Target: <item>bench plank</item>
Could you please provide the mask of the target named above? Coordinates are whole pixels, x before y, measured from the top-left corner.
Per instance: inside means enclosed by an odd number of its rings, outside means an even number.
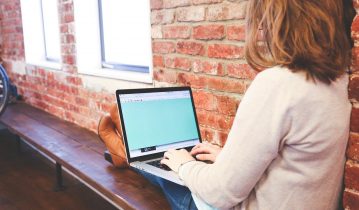
[[[171,209],[160,190],[152,185],[140,175],[133,171],[128,169],[117,169],[104,160],[103,156],[104,146],[96,134],[74,124],[67,122],[29,105],[22,103],[17,103],[9,106],[3,115],[0,117],[0,121],[13,133],[18,135],[34,147],[62,165],[73,173],[86,183],[98,191],[119,206],[125,209]]]

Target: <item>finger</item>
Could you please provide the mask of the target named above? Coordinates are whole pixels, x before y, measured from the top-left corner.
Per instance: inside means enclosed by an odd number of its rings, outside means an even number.
[[[214,161],[214,156],[211,154],[198,154],[197,156],[196,154],[196,159],[203,161],[210,161],[214,162],[215,160]]]
[[[195,151],[206,146],[207,145],[205,145],[202,143],[199,144],[192,148],[192,150],[190,152],[192,155],[193,151]]]
[[[204,153],[213,153],[213,149],[209,148],[211,147],[205,146],[203,147],[201,147],[195,150],[191,151],[191,154],[194,155]]]
[[[164,153],[164,158],[169,159],[172,154],[171,153],[167,151],[167,152]]]
[[[196,145],[191,149],[194,150],[198,148],[201,147],[202,143],[200,143]]]
[[[163,159],[159,162],[162,164],[169,166],[170,162],[168,159]]]

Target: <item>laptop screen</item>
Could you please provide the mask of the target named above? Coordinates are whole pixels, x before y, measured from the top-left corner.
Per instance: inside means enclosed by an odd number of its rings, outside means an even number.
[[[119,94],[119,98],[121,105],[121,112],[127,140],[127,146],[130,158],[138,157],[166,151],[170,148],[183,148],[193,146],[200,142],[200,140],[190,90],[179,90],[175,91],[155,92],[141,93]]]

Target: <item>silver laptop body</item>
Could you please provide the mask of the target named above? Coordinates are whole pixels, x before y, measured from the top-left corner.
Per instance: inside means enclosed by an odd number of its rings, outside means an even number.
[[[126,152],[127,159],[130,166],[139,169],[181,185],[184,184],[175,172],[166,170],[154,162],[162,159],[164,152],[171,148],[176,149],[180,149],[184,148],[189,150],[194,146],[202,141],[199,130],[192,93],[190,87],[168,87],[166,88],[131,89],[117,90],[116,92],[117,102],[119,110]]]

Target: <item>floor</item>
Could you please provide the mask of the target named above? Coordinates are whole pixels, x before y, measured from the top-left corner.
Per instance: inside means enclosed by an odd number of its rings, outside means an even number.
[[[65,190],[58,192],[54,192],[55,174],[55,169],[54,164],[24,143],[21,144],[21,153],[18,154],[14,136],[6,130],[0,128],[0,209],[3,210],[112,210],[116,209],[112,205],[74,178],[65,173],[64,178]]]

